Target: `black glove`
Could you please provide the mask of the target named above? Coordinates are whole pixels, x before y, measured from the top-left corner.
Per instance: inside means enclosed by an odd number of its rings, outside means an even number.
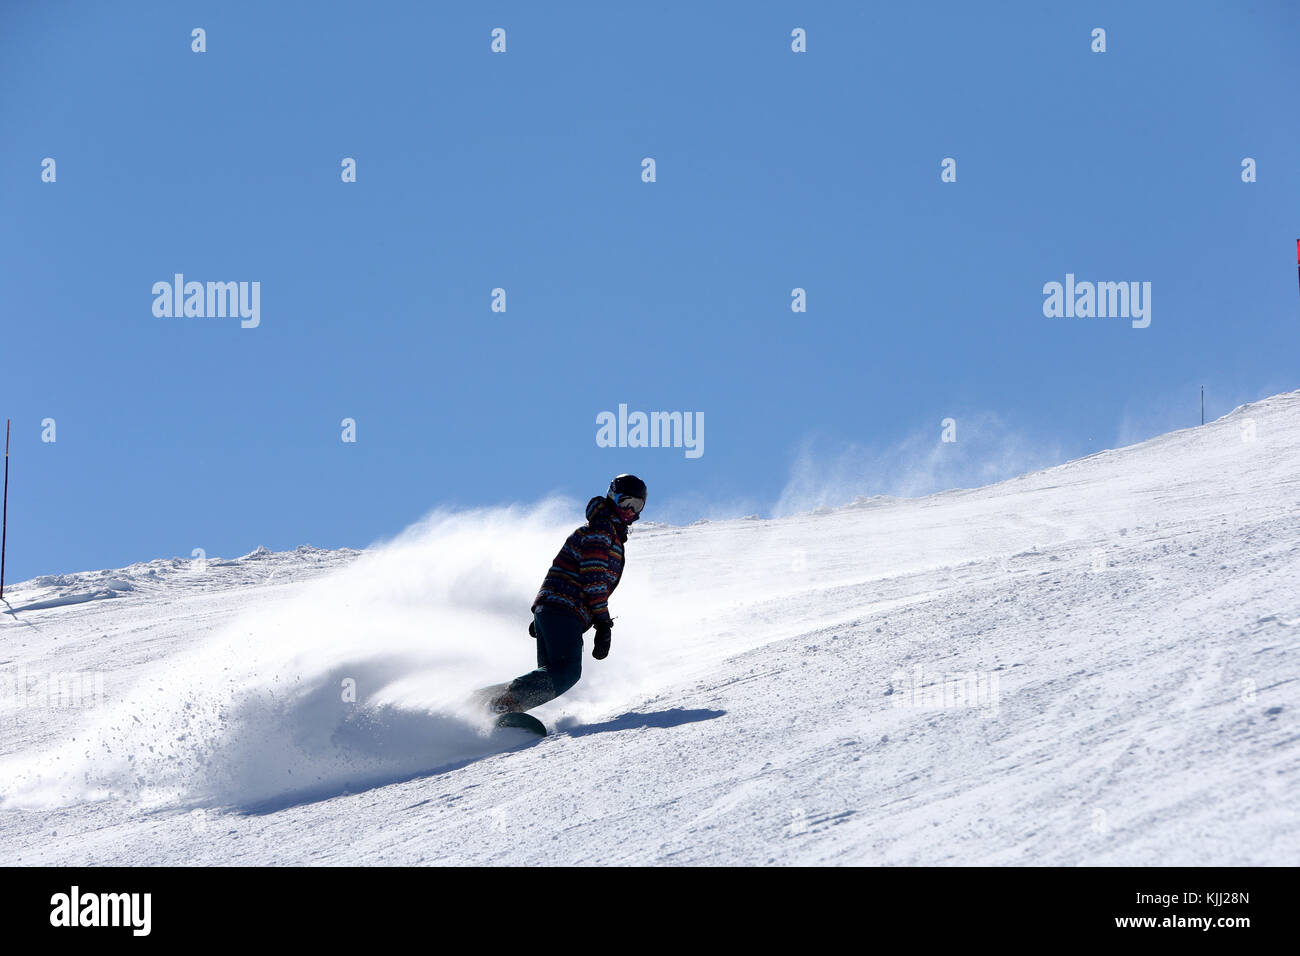
[[[538,637],[535,626],[535,619],[530,621],[528,628],[528,632],[531,637],[536,638]]]
[[[598,622],[595,626],[595,635],[592,655],[595,660],[602,660],[606,658],[610,650],[612,623]]]

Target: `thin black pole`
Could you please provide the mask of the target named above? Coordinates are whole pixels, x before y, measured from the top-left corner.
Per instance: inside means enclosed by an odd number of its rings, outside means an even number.
[[[1201,423],[1203,426],[1205,422],[1204,399],[1204,387],[1202,384],[1201,389]]]
[[[0,599],[3,596],[5,546],[7,541],[7,492],[8,478],[10,422],[7,418],[6,427],[5,460],[3,502],[3,512],[0,516]]]

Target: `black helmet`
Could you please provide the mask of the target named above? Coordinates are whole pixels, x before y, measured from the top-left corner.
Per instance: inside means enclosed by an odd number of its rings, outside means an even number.
[[[629,508],[639,515],[645,504],[647,495],[646,484],[639,478],[630,474],[622,474],[611,480],[606,496],[616,507]]]

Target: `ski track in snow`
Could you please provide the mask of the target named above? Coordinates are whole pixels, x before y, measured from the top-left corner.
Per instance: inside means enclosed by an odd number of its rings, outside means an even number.
[[[474,685],[510,678],[532,666],[526,607],[547,562],[578,514],[573,502],[429,517],[395,540],[366,551],[257,551],[236,560],[161,560],[117,570],[46,576],[7,588],[0,632],[0,864],[808,864],[1295,865],[1300,848],[1300,391],[1244,406],[1219,421],[990,486],[911,499],[874,498],[797,517],[634,528],[610,659],[585,662],[582,683],[536,713],[554,730],[549,738],[493,737],[457,704]],[[105,700],[90,708],[35,705],[17,689],[50,672],[100,675]],[[978,674],[997,694],[972,706],[910,707],[917,667],[932,690],[946,674]],[[343,700],[343,681],[356,681],[357,702]]]

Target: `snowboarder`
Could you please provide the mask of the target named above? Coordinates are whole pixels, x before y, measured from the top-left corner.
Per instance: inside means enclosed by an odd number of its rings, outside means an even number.
[[[533,602],[529,633],[536,638],[538,668],[506,684],[483,689],[490,710],[496,714],[519,713],[539,706],[570,690],[580,678],[584,631],[595,627],[592,657],[603,661],[610,651],[612,623],[607,602],[619,582],[624,565],[624,548],[630,525],[637,520],[646,502],[647,485],[635,475],[621,474],[612,480],[605,495],[591,498],[586,507],[586,523],[574,531],[557,554]]]

